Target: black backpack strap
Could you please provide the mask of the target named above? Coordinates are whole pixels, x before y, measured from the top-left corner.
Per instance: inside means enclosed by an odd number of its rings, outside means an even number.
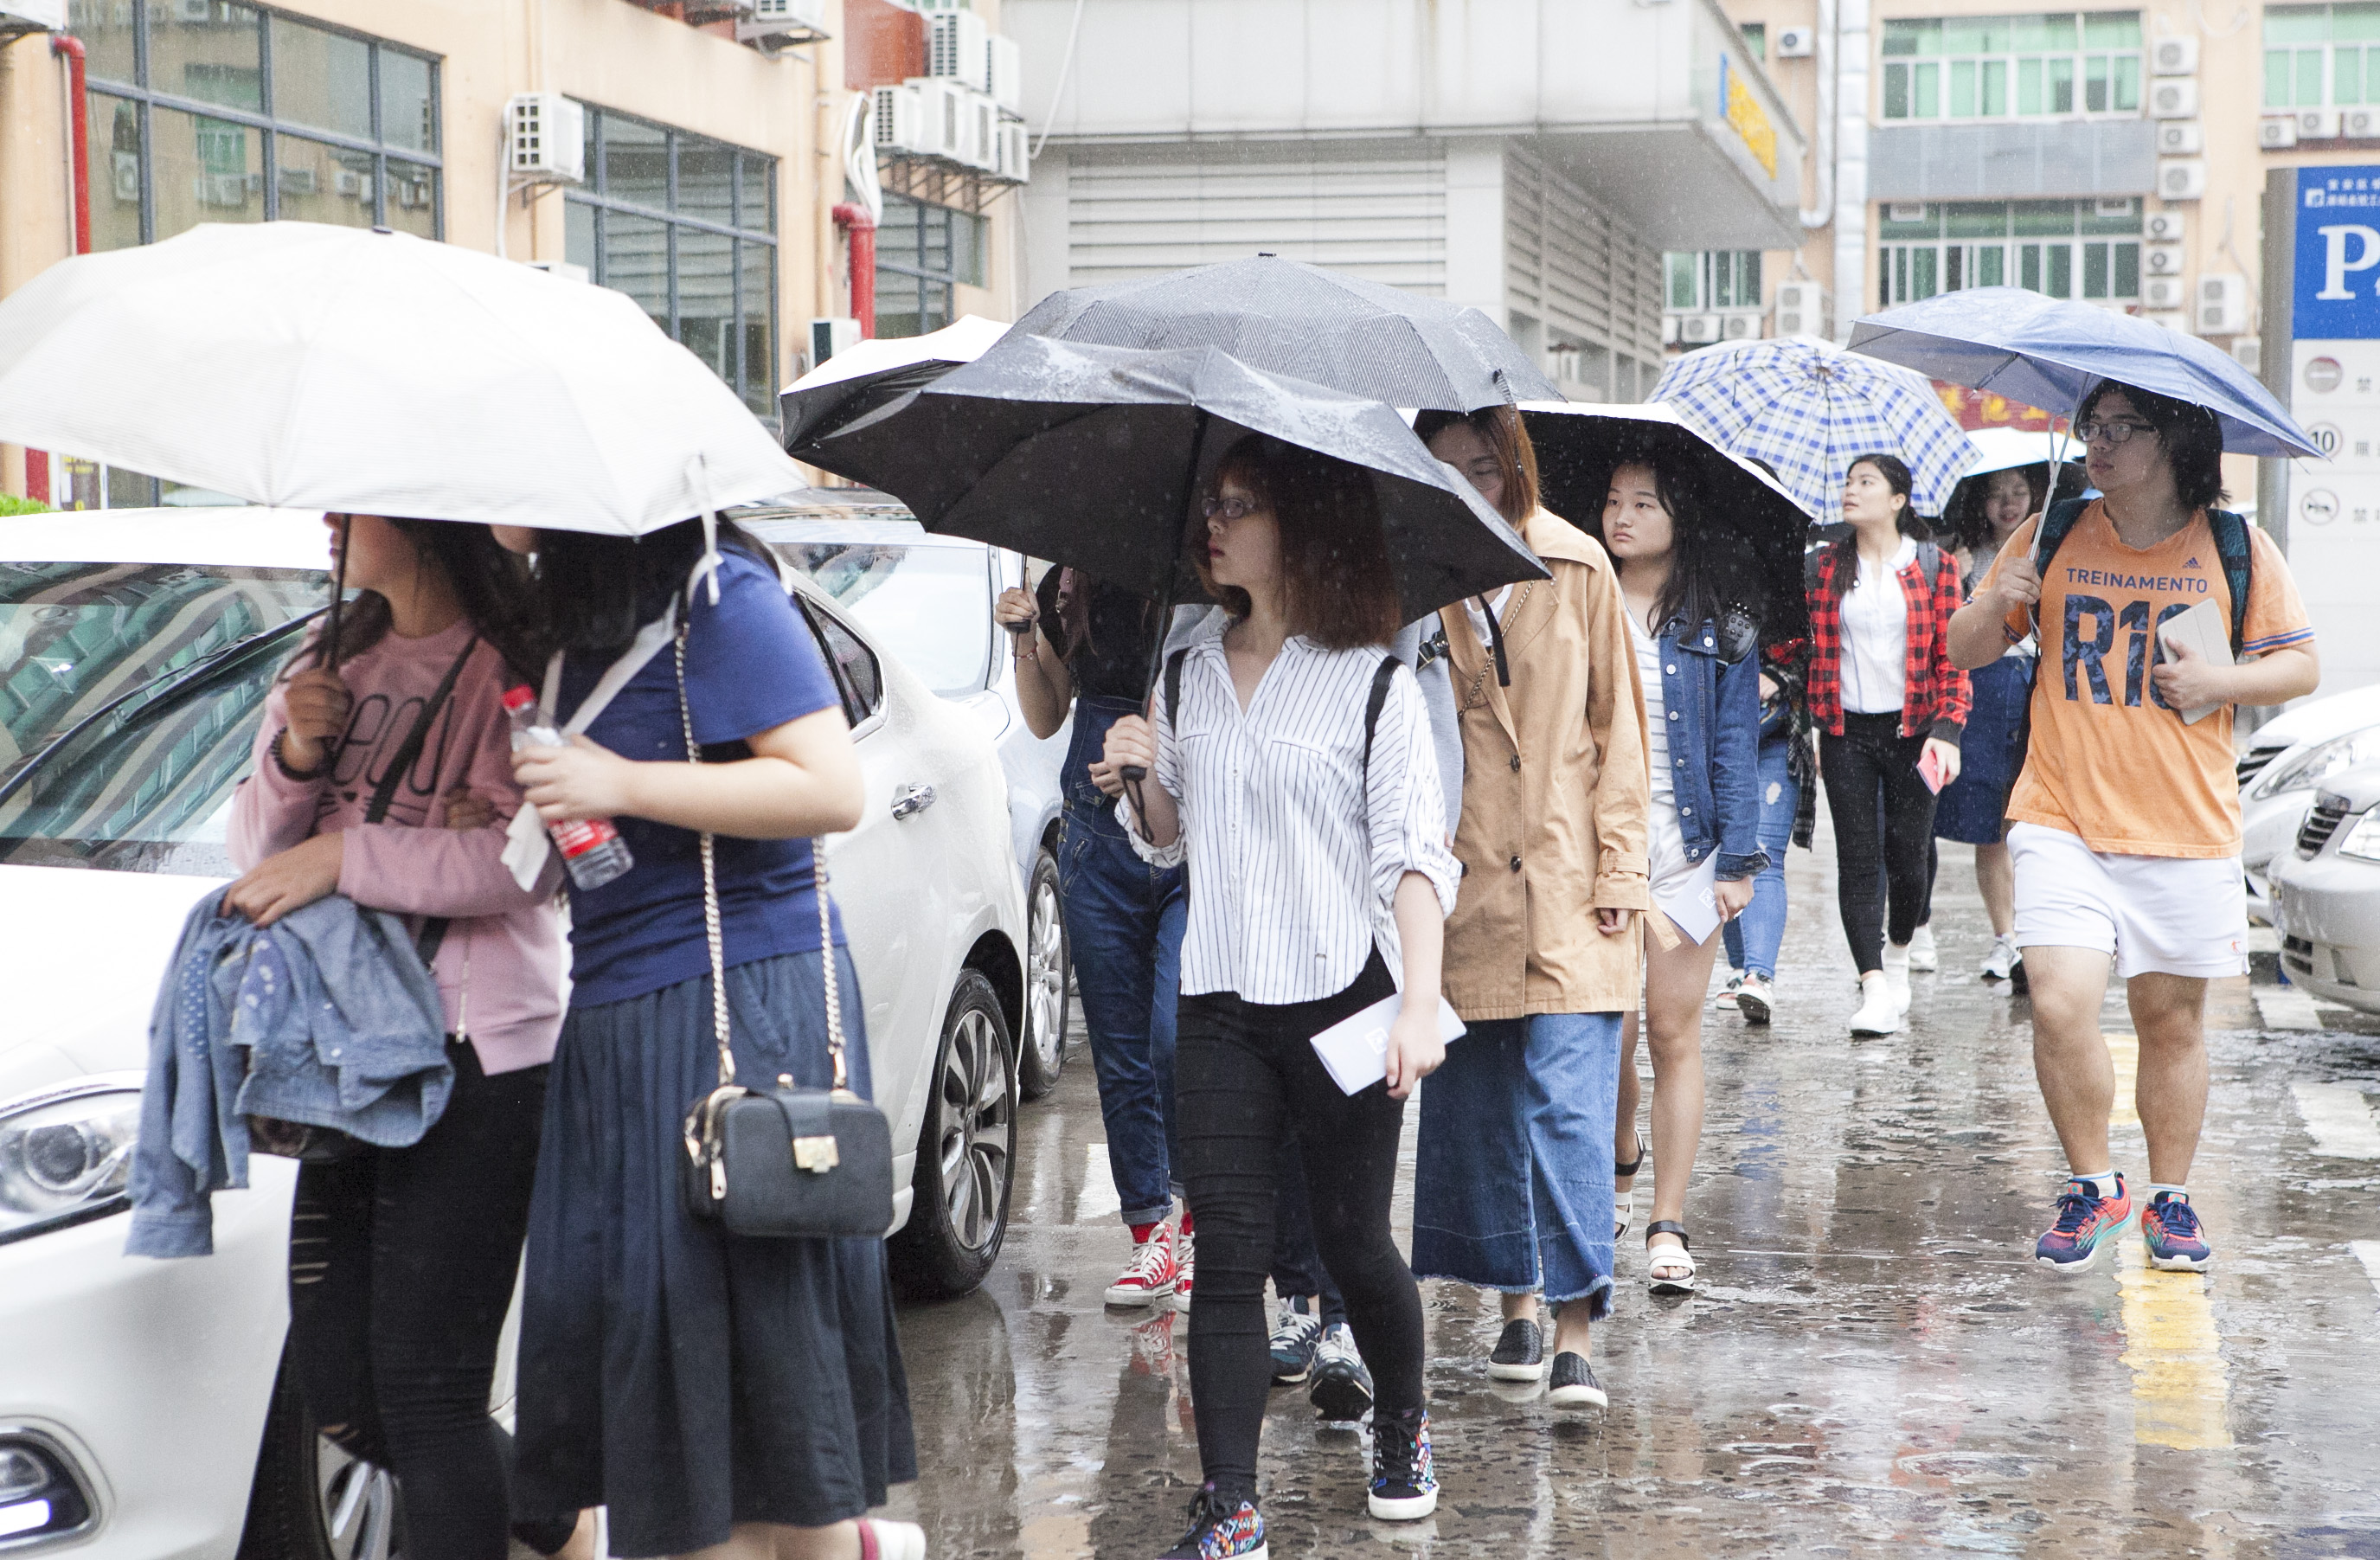
[[[2038,570],[2046,577],[2048,567],[2058,550],[2089,506],[2090,500],[2076,498],[2058,502],[2050,506],[2044,515],[2034,551],[2034,560]]]
[[[2241,650],[2252,581],[2252,545],[2247,522],[2241,516],[2230,511],[2209,510],[2209,520],[2230,597],[2230,642],[2235,658]]]
[[[1188,646],[1173,652],[1166,660],[1163,675],[1165,699],[1164,703],[1167,723],[1170,727],[1177,725],[1181,684],[1184,664],[1188,652]]]
[[[1363,773],[1367,791],[1369,766],[1377,725],[1391,689],[1395,673],[1401,664],[1392,654],[1383,657],[1376,671],[1370,686],[1365,719],[1365,737],[1363,755]]]

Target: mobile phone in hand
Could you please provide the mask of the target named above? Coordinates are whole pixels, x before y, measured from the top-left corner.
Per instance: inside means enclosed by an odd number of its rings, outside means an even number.
[[[1930,791],[1938,794],[1946,782],[1937,750],[1929,746],[1924,750],[1917,765],[1918,774]]]

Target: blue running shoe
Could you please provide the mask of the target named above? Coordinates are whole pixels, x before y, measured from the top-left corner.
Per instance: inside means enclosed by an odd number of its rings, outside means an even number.
[[[1189,1505],[1190,1529],[1178,1542],[1160,1555],[1159,1560],[1269,1560],[1262,1515],[1253,1500],[1229,1501],[1209,1484],[1203,1486]]]
[[[2211,1264],[2213,1251],[2186,1193],[2159,1191],[2141,1213],[2141,1225],[2151,1268],[2167,1271],[2205,1272]]]
[[[1439,1491],[1434,1474],[1427,1415],[1423,1409],[1396,1414],[1374,1413],[1373,1476],[1368,1492],[1368,1511],[1373,1517],[1391,1520],[1415,1520],[1433,1514]]]
[[[2117,1176],[2117,1189],[2112,1197],[2098,1197],[2087,1182],[2069,1181],[2059,1198],[2058,1219],[2036,1243],[2036,1259],[2040,1263],[2069,1274],[2087,1271],[2095,1264],[2101,1247],[2131,1222],[2133,1211],[2124,1177]]]

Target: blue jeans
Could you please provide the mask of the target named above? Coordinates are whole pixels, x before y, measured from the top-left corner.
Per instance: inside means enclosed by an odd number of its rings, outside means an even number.
[[[1446,1062],[1423,1084],[1415,1194],[1413,1267],[1417,1276],[1444,1277],[1512,1294],[1541,1289],[1550,1304],[1587,1298],[1592,1319],[1608,1313],[1613,1269],[1613,1150],[1621,1014],[1596,1013],[1477,1022],[1447,1048]]]
[[[1089,1036],[1111,1172],[1126,1225],[1141,1225],[1168,1217],[1181,1187],[1174,1113],[1174,1068],[1180,946],[1186,921],[1186,886],[1183,869],[1155,869],[1136,856],[1111,806],[1087,783],[1087,756],[1100,752],[1108,725],[1135,706],[1122,701],[1087,698],[1077,701],[1072,748],[1063,773],[1066,797],[1059,859],[1059,889],[1075,979]]]
[[[1760,808],[1758,832],[1760,847],[1767,853],[1769,865],[1754,879],[1754,897],[1744,910],[1723,928],[1729,967],[1772,981],[1787,920],[1788,906],[1784,867],[1799,802],[1799,787],[1789,770],[1790,742],[1781,738],[1763,741],[1758,753]]]

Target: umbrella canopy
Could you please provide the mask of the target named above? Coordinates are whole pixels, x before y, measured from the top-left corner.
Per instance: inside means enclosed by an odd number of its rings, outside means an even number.
[[[1524,402],[1520,409],[1537,459],[1543,506],[1586,530],[1597,530],[1613,468],[1626,460],[1650,459],[1671,469],[1685,467],[1696,477],[1711,521],[1742,538],[1767,588],[1762,626],[1770,639],[1793,640],[1807,630],[1803,579],[1803,556],[1812,515],[1800,499],[1748,461],[1719,448],[1682,422],[1672,408],[1658,403],[1633,405]]]
[[[1333,271],[1265,254],[1132,281],[1052,293],[1018,322],[1014,331],[1075,342],[1150,349],[1216,346],[1251,367],[1395,406],[1463,411],[1524,399],[1560,399],[1560,393],[1523,349],[1480,311],[1421,296]]]
[[[723,506],[801,487],[803,476],[728,386],[618,291],[577,284],[468,250],[397,234],[287,221],[200,227],[159,244],[62,261],[0,303],[0,440],[83,456],[262,505],[638,535]]]
[[[1887,453],[1900,457],[1912,470],[1914,505],[1921,514],[1939,515],[1973,454],[1973,445],[1923,376],[1852,355],[1814,338],[1796,336],[1749,341],[1690,352],[1670,364],[1655,388],[1653,399],[1669,402],[1687,423],[1731,453],[1766,460],[1784,485],[1814,513],[1831,514],[1838,506],[1849,463],[1862,454]]]
[[[780,393],[784,447],[797,459],[806,459],[808,442],[832,429],[940,376],[957,364],[973,361],[1002,338],[1010,326],[967,314],[943,329],[915,337],[867,340],[834,355]]]
[[[1219,462],[1242,435],[1269,434],[1366,469],[1377,496],[1405,621],[1509,582],[1548,576],[1528,547],[1453,469],[1434,459],[1395,410],[1380,403],[1257,371],[1212,347],[1148,351],[1067,343],[1014,332],[992,352],[821,440],[818,464],[901,497],[925,525],[1079,568],[1141,595],[1176,602],[1204,598],[1183,545],[1191,517]]]
[[[2046,431],[1995,427],[1970,431],[1968,436],[1976,452],[1976,458],[1964,471],[1962,481],[2003,469],[2046,465],[2053,461],[2074,462],[2080,458],[2081,447],[2070,435]]]
[[[2220,420],[2227,452],[2265,456],[2320,457],[2310,435],[2235,359],[2196,337],[2090,304],[2053,299],[2022,288],[1998,286],[1960,290],[1862,318],[1854,326],[1850,350],[2051,411],[2071,414],[2097,382],[2107,378],[2209,408]]]

